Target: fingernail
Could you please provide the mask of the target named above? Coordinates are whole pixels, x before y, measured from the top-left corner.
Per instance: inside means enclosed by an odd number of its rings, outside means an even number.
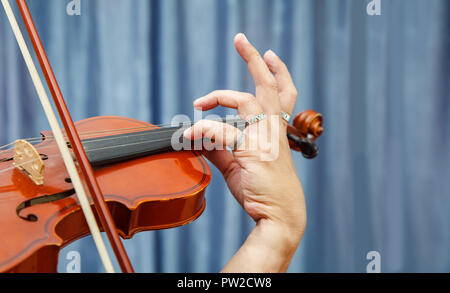
[[[268,50],[265,55],[269,62],[271,63],[275,62],[277,56],[272,50]]]
[[[269,57],[277,57],[277,55],[275,54],[276,53],[271,50],[269,50],[268,49],[267,54],[269,54]]]
[[[243,40],[248,42],[248,40],[245,34],[243,33],[239,33],[238,36],[243,39]]]
[[[196,99],[193,103],[194,108],[197,110],[201,110],[203,108],[198,104],[201,102],[202,98],[203,97]]]

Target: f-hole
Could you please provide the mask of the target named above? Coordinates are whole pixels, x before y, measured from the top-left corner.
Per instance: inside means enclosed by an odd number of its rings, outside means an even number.
[[[38,221],[38,217],[37,216],[33,214],[29,214],[25,216],[22,216],[21,213],[24,209],[34,206],[49,203],[58,201],[66,198],[71,196],[76,193],[74,189],[73,189],[68,190],[63,192],[50,195],[46,195],[39,197],[31,199],[21,203],[16,209],[16,213],[18,217],[26,221],[32,222],[36,222]]]

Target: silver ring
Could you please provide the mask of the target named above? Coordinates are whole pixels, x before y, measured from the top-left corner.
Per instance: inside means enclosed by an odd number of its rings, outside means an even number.
[[[256,123],[266,118],[266,114],[265,113],[261,113],[261,114],[256,115],[250,118],[246,121],[248,125],[251,125]]]
[[[291,119],[291,115],[290,115],[283,111],[281,111],[281,114],[280,112],[282,118],[289,124]]]

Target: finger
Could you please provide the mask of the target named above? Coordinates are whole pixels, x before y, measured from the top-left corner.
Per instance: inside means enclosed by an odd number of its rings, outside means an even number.
[[[231,192],[239,203],[242,205],[243,203],[242,193],[238,190],[240,187],[240,166],[233,156],[229,151],[225,150],[213,150],[215,151],[205,152],[205,157],[223,174],[224,178],[227,183],[229,187]]]
[[[214,150],[212,151],[208,151],[204,152],[204,156],[223,174],[226,174],[228,170],[232,167],[234,163],[236,163],[232,154],[232,153],[226,150]]]
[[[216,121],[208,120],[201,120],[189,128],[184,131],[184,137],[191,140],[198,140],[204,138],[210,139],[214,142],[214,146],[217,147],[222,146],[223,148],[216,148],[222,150],[226,148],[224,147],[233,147],[238,139],[240,139],[242,132],[238,129],[228,124]]]
[[[235,40],[235,46],[238,52],[247,64],[250,72],[254,80],[256,88],[256,97],[266,112],[275,114],[280,106],[278,95],[278,85],[275,78],[270,71],[268,67],[259,53],[247,39],[243,33],[236,35]]]
[[[201,110],[206,111],[214,108],[219,105],[230,108],[237,109],[238,113],[241,118],[246,119],[250,116],[259,114],[263,111],[261,107],[253,95],[246,93],[228,90],[217,90],[219,91],[214,91],[209,94],[194,101],[194,107]]]
[[[214,151],[209,151],[204,153],[205,157],[224,175],[225,180],[229,179],[227,178],[232,174],[230,174],[234,168],[239,167],[238,163],[235,160],[231,152],[230,152],[226,150],[212,150]]]
[[[278,93],[280,97],[280,101],[282,110],[291,115],[292,115],[298,95],[298,93],[288,69],[285,63],[271,50],[268,50],[264,56],[264,60],[270,70],[274,75],[277,81],[278,85]]]

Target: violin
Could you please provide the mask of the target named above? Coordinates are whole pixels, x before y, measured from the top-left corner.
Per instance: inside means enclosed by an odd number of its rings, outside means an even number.
[[[191,150],[177,150],[172,143],[174,135],[192,124],[159,126],[129,118],[108,116],[94,117],[73,123],[68,112],[28,9],[25,0],[17,0],[20,10],[64,127],[64,132],[55,124],[35,69],[7,0],[2,1],[53,131],[41,131],[41,137],[21,140],[0,148],[0,234],[9,236],[0,242],[0,272],[56,272],[59,251],[68,244],[92,234],[107,272],[112,272],[112,266],[99,236],[99,231],[105,231],[123,272],[134,272],[119,237],[130,240],[137,232],[172,228],[187,224],[198,218],[205,209],[205,191],[211,179],[211,169],[199,151]],[[311,159],[319,155],[315,140],[323,133],[322,116],[311,109],[297,115],[289,126],[287,136],[291,149],[302,153],[305,158]],[[247,122],[238,118],[226,121],[241,129],[246,128]],[[181,136],[176,139],[182,144]],[[90,197],[84,195],[86,189]]]
[[[198,151],[171,151],[171,136],[181,126],[163,128],[130,118],[106,116],[89,118],[75,124],[104,196],[120,236],[125,239],[131,239],[136,232],[171,228],[187,224],[199,217],[205,208],[205,191],[211,179],[211,171],[207,162]],[[0,247],[0,272],[56,272],[59,249],[89,234],[89,230],[76,197],[74,189],[54,139],[50,131],[43,131],[41,137],[30,141],[37,157],[42,160],[45,180],[39,186],[30,173],[14,166],[15,158],[14,149],[0,151],[0,210],[1,220],[0,233],[9,237]],[[294,150],[303,151],[304,156],[311,158],[318,154],[314,141],[321,132],[321,115],[313,111],[306,111],[296,116],[289,132],[290,142]],[[22,160],[29,161],[34,157],[31,156]]]

